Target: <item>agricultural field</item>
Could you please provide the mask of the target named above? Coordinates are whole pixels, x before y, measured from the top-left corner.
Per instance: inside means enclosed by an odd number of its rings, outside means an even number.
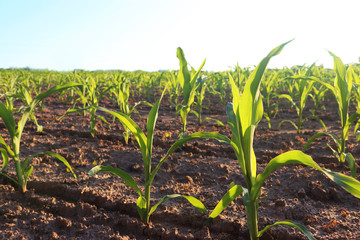
[[[0,149],[1,153],[0,198],[0,239],[328,239],[360,239],[360,135],[358,130],[360,115],[360,66],[356,64],[349,66],[343,64],[340,58],[330,52],[329,57],[334,59],[334,70],[315,65],[278,69],[265,69],[270,59],[280,53],[286,43],[272,50],[255,69],[236,67],[226,72],[202,72],[205,61],[190,70],[182,50],[176,50],[181,68],[176,71],[160,72],[86,71],[60,72],[23,69],[0,69]]]

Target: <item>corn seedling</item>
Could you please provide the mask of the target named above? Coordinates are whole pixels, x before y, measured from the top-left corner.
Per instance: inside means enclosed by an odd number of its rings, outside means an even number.
[[[360,109],[360,79],[358,74],[354,72],[353,76],[354,78],[353,90],[355,94],[356,105],[358,112]],[[359,141],[360,141],[360,131],[358,130],[360,126],[360,119],[359,119],[354,129],[354,133],[356,136],[356,140]]]
[[[188,65],[183,51],[180,47],[177,50],[177,57],[180,63],[180,69],[177,76],[179,82],[182,90],[183,95],[183,99],[182,104],[179,104],[177,112],[180,112],[181,119],[182,125],[182,129],[179,138],[183,138],[187,136],[186,128],[187,122],[187,118],[191,108],[191,106],[194,102],[195,95],[196,91],[196,86],[197,88],[196,82],[203,66],[205,65],[206,58],[196,72],[193,68],[190,73],[187,66]]]
[[[130,117],[131,117],[131,115],[134,111],[138,113],[136,109],[136,107],[140,104],[152,105],[147,102],[143,101],[137,102],[131,105],[129,104],[130,90],[130,84],[128,80],[123,76],[119,74],[117,74],[114,79],[112,84],[114,85],[110,87],[110,91],[115,97],[116,104],[119,106],[121,112]],[[123,135],[126,144],[127,144],[130,136],[131,132],[125,125]],[[115,121],[115,116],[114,119]]]
[[[242,91],[244,87],[245,83],[247,80],[250,74],[250,69],[248,68],[242,69],[238,63],[235,67],[235,72],[232,72],[228,74],[231,75],[234,80],[234,81],[239,89],[239,91]]]
[[[349,116],[349,106],[351,94],[352,87],[352,83],[356,77],[352,65],[346,70],[345,66],[339,57],[330,52],[329,52],[334,60],[334,68],[336,75],[334,85],[321,81],[316,78],[313,80],[320,82],[325,86],[333,93],[338,104],[339,109],[339,113],[341,120],[341,134],[340,138],[333,134],[326,132],[319,132],[310,138],[303,148],[304,153],[309,145],[317,138],[325,135],[331,137],[334,141],[336,145],[337,149],[332,148],[328,143],[328,146],[339,161],[339,164],[342,165],[347,161],[353,177],[356,177],[356,167],[354,158],[351,153],[346,153],[346,142],[348,139],[349,131],[352,124],[354,122],[360,117],[360,109],[355,113]]]
[[[227,138],[215,133],[202,133],[200,132],[192,134],[175,142],[170,148],[165,156],[158,163],[154,170],[151,169],[152,157],[153,138],[156,121],[157,121],[159,106],[163,95],[166,90],[164,90],[161,97],[156,102],[153,106],[148,116],[147,123],[147,133],[146,135],[132,119],[123,113],[113,111],[100,107],[98,109],[114,116],[125,126],[131,131],[138,143],[141,151],[144,168],[145,189],[142,191],[133,178],[123,170],[109,166],[104,166],[100,165],[96,166],[89,171],[90,176],[102,172],[111,173],[122,178],[126,185],[136,190],[139,196],[137,203],[137,209],[141,219],[144,223],[148,224],[150,216],[157,208],[160,204],[169,199],[178,197],[182,197],[189,201],[194,207],[203,212],[207,211],[204,205],[197,199],[191,196],[176,194],[168,195],[162,198],[161,200],[151,207],[150,202],[152,183],[158,171],[161,166],[171,153],[188,141],[200,138],[214,138],[223,143]]]
[[[18,75],[16,76],[13,75],[6,78],[4,78],[2,82],[4,85],[2,86],[3,94],[0,95],[3,96],[5,100],[6,108],[10,110],[10,111],[14,111],[15,110],[13,104],[15,100],[14,94],[15,95],[17,91]]]
[[[278,103],[276,102],[272,103],[271,100],[275,98],[277,96],[276,89],[276,84],[279,79],[279,74],[282,72],[280,71],[269,72],[268,70],[268,74],[265,74],[264,77],[265,84],[261,85],[262,92],[261,90],[262,95],[265,105],[265,109],[264,116],[266,119],[268,123],[268,127],[271,128],[271,122],[270,118],[275,118],[278,112]]]
[[[197,111],[193,110],[189,111],[192,113],[197,117],[199,126],[202,125],[203,121],[208,120],[212,120],[214,121],[221,126],[223,126],[223,123],[220,121],[216,119],[209,117],[204,118],[206,119],[202,119],[202,114],[203,102],[207,88],[206,81],[207,83],[208,79],[206,76],[201,76],[201,77],[197,79],[196,86],[197,84],[195,96],[197,98],[196,99],[195,103]]]
[[[261,193],[261,188],[265,180],[273,171],[282,166],[290,164],[303,164],[315,168],[355,196],[360,198],[360,182],[351,177],[339,173],[335,173],[322,168],[309,156],[300,151],[295,150],[281,154],[270,161],[262,173],[257,175],[256,166],[256,158],[253,147],[253,143],[255,130],[263,115],[263,104],[260,92],[260,86],[263,74],[269,61],[273,56],[278,55],[288,42],[286,42],[272,50],[260,63],[252,73],[247,82],[241,95],[234,81],[230,79],[233,97],[233,102],[227,105],[228,122],[232,132],[232,137],[229,141],[234,151],[246,181],[247,188],[240,185],[233,185],[216,206],[210,215],[208,221],[210,221],[221,213],[228,204],[241,194],[247,214],[247,221],[251,240],[259,239],[268,229],[278,225],[287,225],[296,228],[306,235],[309,239],[315,239],[309,231],[301,224],[287,220],[281,221],[267,226],[261,231],[258,230],[258,208],[259,204],[258,200]]]
[[[312,93],[311,93],[308,95],[312,98],[314,105],[314,110],[310,110],[310,111],[314,117],[316,116],[320,108],[321,109],[325,109],[325,105],[321,105],[321,102],[324,100],[325,96],[326,92],[327,94],[328,89],[323,85],[316,86],[316,84],[314,84],[312,89]]]
[[[225,104],[225,99],[228,94],[227,93],[228,83],[228,79],[227,77],[228,73],[218,72],[219,73],[214,73],[209,76],[210,80],[209,89],[210,93],[214,95],[218,95],[220,98],[220,103]]]
[[[28,90],[29,88],[22,85],[19,85],[19,88],[17,93],[12,95],[11,97],[21,101],[25,103],[25,105],[18,110],[21,112],[23,107],[24,108],[30,106],[34,100]],[[35,109],[31,112],[30,116],[30,120],[36,125],[38,133],[43,131],[43,126],[39,125],[35,114]],[[40,105],[41,102],[40,101],[38,105]]]
[[[87,76],[85,80],[79,77],[78,78],[80,85],[77,89],[76,87],[75,89],[80,97],[76,100],[72,108],[68,109],[65,114],[61,116],[58,120],[61,120],[65,116],[72,113],[77,113],[85,117],[87,112],[91,113],[90,114],[90,134],[94,137],[97,129],[96,124],[98,119],[104,122],[110,127],[109,123],[107,122],[105,118],[96,114],[97,108],[99,104],[100,99],[112,88],[112,86],[105,88],[106,89],[101,88],[99,81],[91,76]],[[76,104],[79,100],[82,104],[82,108],[76,108]]]
[[[317,120],[321,123],[325,130],[327,129],[322,120],[312,115],[304,118],[303,115],[304,107],[305,109],[307,99],[312,89],[314,82],[307,79],[311,74],[311,70],[314,65],[309,67],[305,74],[306,75],[299,74],[286,79],[291,81],[293,85],[293,89],[295,89],[295,93],[291,94],[282,94],[277,97],[283,98],[289,101],[293,107],[295,107],[298,117],[297,123],[295,123],[291,120],[284,120],[279,123],[278,128],[284,123],[287,122],[293,125],[297,131],[298,134],[300,134],[303,128],[303,124],[305,120],[309,118],[313,118]],[[299,96],[296,98],[293,96],[295,95]]]
[[[170,72],[170,77],[168,89],[169,97],[169,103],[171,108],[175,110],[178,105],[178,98],[181,93],[181,90],[179,82],[175,74],[175,72],[171,71]]]
[[[77,86],[76,84],[71,83],[60,86],[57,86],[50,89],[37,95],[30,103],[30,104],[22,109],[22,115],[16,127],[16,124],[14,116],[14,112],[6,107],[1,101],[0,104],[0,115],[10,136],[10,144],[7,144],[0,135],[0,144],[4,147],[0,149],[3,160],[3,165],[0,173],[8,178],[18,185],[21,192],[25,192],[27,189],[27,182],[33,170],[33,166],[29,165],[32,158],[42,154],[46,154],[54,157],[63,162],[67,169],[73,173],[74,177],[76,176],[68,162],[61,156],[55,153],[49,152],[45,152],[37,153],[33,155],[22,160],[20,154],[20,150],[21,136],[27,121],[31,116],[33,114],[36,107],[42,100],[52,94],[66,89],[72,87]],[[6,174],[6,170],[9,160],[10,156],[13,160],[15,165],[16,175],[17,178],[15,179]]]

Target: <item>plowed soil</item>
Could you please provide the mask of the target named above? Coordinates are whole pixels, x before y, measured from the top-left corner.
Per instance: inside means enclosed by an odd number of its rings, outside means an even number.
[[[28,182],[28,191],[22,195],[11,182],[4,177],[0,177],[0,239],[225,239],[249,239],[245,210],[240,197],[230,204],[222,214],[207,225],[203,225],[208,215],[198,211],[182,198],[169,200],[160,206],[151,217],[151,224],[145,225],[140,221],[136,207],[137,194],[134,190],[126,186],[120,178],[110,174],[99,174],[91,178],[87,173],[93,166],[94,161],[125,170],[144,188],[142,160],[139,147],[133,137],[126,146],[122,136],[122,128],[119,122],[112,123],[112,117],[101,113],[111,124],[111,129],[99,121],[97,125],[98,130],[95,137],[90,136],[89,124],[90,116],[84,117],[74,114],[65,117],[60,121],[56,121],[71,105],[54,95],[44,100],[45,108],[36,112],[39,123],[44,126],[44,132],[38,133],[33,123],[28,122],[23,133],[21,149],[22,159],[39,151],[53,151],[65,157],[74,169],[77,179],[67,172],[65,166],[51,157],[40,156],[33,159],[34,171]],[[301,165],[290,165],[278,169],[266,180],[259,203],[259,229],[278,221],[288,219],[304,224],[317,239],[360,239],[360,200],[349,194],[319,172]],[[151,195],[153,204],[166,195],[176,193],[193,196],[201,200],[208,209],[212,210],[228,189],[232,182],[246,186],[238,163],[231,147],[212,140],[199,140],[188,143],[179,150],[173,153],[161,168],[154,181]],[[267,121],[263,119],[256,130],[254,144],[258,165],[258,173],[262,172],[269,161],[279,154],[291,150],[301,150],[307,140],[323,127],[315,120],[305,120],[303,133],[297,135],[296,130],[288,123],[277,129],[279,122],[285,119],[297,120],[296,111],[284,103],[280,105],[279,115],[272,121],[272,129],[268,128]],[[153,167],[176,140],[181,128],[180,118],[176,117],[165,96],[160,106],[159,118],[155,130],[153,154]],[[212,117],[225,123],[223,127],[208,119],[199,127],[194,115],[189,115],[188,132],[192,133],[197,131],[218,132],[230,137],[230,130],[226,124],[225,103],[215,96],[207,96],[203,117]],[[347,166],[338,166],[337,160],[326,144],[334,145],[330,138],[324,137],[313,143],[307,152],[322,167],[349,175],[350,171]],[[337,113],[337,106],[330,95],[318,116],[325,122],[329,132],[339,135],[340,119]],[[304,235],[295,229],[279,226],[268,231],[261,239],[307,239]],[[360,164],[360,146],[351,132],[346,150],[353,154],[357,163]],[[134,119],[145,132],[147,115],[151,107],[139,106],[140,115],[133,114]],[[117,109],[109,100],[103,99],[100,105],[108,108]],[[9,142],[4,124],[0,120],[0,134]],[[14,176],[15,172],[12,161],[7,174]],[[304,116],[311,115],[306,110]]]

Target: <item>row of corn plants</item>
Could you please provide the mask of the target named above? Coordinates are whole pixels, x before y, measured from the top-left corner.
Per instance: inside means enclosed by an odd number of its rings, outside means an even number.
[[[134,188],[139,195],[137,206],[140,217],[144,223],[148,223],[150,216],[160,204],[169,199],[177,197],[184,197],[200,211],[207,212],[205,206],[197,199],[191,196],[175,194],[165,196],[154,205],[150,206],[151,185],[160,167],[171,153],[186,142],[198,139],[211,138],[230,145],[234,151],[246,181],[246,187],[232,184],[230,189],[217,204],[209,216],[207,222],[218,216],[234,199],[241,195],[245,206],[249,231],[251,239],[259,239],[268,229],[280,225],[286,225],[298,229],[310,239],[315,239],[305,226],[299,223],[288,220],[279,221],[260,230],[258,228],[258,215],[259,199],[263,183],[270,174],[278,168],[290,164],[301,164],[309,166],[319,171],[353,195],[360,198],[360,183],[355,178],[328,170],[320,167],[312,158],[301,151],[296,150],[283,153],[271,160],[261,174],[257,174],[257,165],[253,145],[255,130],[263,115],[263,104],[260,89],[261,82],[267,65],[272,57],[278,55],[288,42],[274,49],[265,57],[251,74],[241,90],[242,84],[236,81],[229,75],[233,98],[233,102],[227,105],[228,123],[232,133],[231,139],[216,133],[197,132],[190,135],[184,135],[172,145],[166,154],[159,162],[153,171],[151,167],[151,158],[153,135],[159,107],[163,94],[154,105],[149,114],[147,124],[147,134],[145,135],[132,119],[126,115],[102,108],[100,109],[117,117],[123,125],[130,129],[139,144],[143,158],[144,169],[145,191],[143,192],[132,177],[124,171],[110,166],[103,166],[99,165],[90,170],[90,175],[102,172],[112,173],[123,179],[128,186]],[[180,66],[184,72],[185,57],[181,51]]]
[[[123,135],[126,143],[132,134],[140,148],[144,167],[144,189],[124,170],[108,166],[98,165],[89,170],[90,175],[107,172],[118,176],[139,195],[136,204],[140,218],[145,224],[149,223],[151,215],[159,205],[169,199],[180,197],[184,198],[196,208],[204,213],[209,213],[208,222],[219,215],[235,198],[241,196],[247,213],[247,220],[251,239],[259,239],[269,228],[279,225],[286,225],[297,228],[310,239],[314,239],[310,232],[301,224],[289,220],[277,222],[262,229],[258,230],[258,214],[259,198],[264,181],[273,171],[282,166],[290,164],[301,164],[309,166],[319,171],[353,195],[360,198],[360,182],[356,180],[356,166],[354,157],[345,151],[345,146],[352,123],[357,122],[354,132],[358,132],[360,112],[359,103],[359,77],[354,66],[346,67],[336,55],[330,53],[334,60],[335,79],[331,82],[331,75],[312,64],[309,68],[299,67],[291,69],[265,71],[271,58],[279,54],[289,41],[275,48],[258,64],[254,70],[242,69],[237,65],[234,70],[222,73],[211,73],[201,76],[201,70],[205,63],[205,59],[198,70],[189,69],[182,48],[177,48],[177,56],[179,60],[180,70],[175,72],[153,74],[147,75],[143,72],[130,73],[108,72],[94,73],[85,72],[61,73],[56,81],[60,85],[51,88],[41,81],[49,83],[56,74],[45,72],[39,80],[23,71],[9,73],[2,71],[0,77],[7,80],[2,82],[3,90],[0,94],[5,103],[0,102],[0,115],[9,134],[10,144],[0,137],[2,164],[0,173],[18,185],[21,192],[25,192],[27,182],[33,170],[30,159],[41,154],[47,154],[56,158],[65,164],[68,170],[76,176],[68,162],[60,155],[50,152],[43,152],[24,158],[20,154],[21,135],[29,118],[37,127],[37,131],[43,131],[43,127],[38,124],[35,113],[42,100],[54,93],[65,93],[74,104],[63,116],[72,113],[80,113],[85,117],[88,112],[90,116],[90,134],[95,136],[97,119],[107,122],[97,111],[109,114],[121,123],[124,129]],[[246,186],[233,185],[210,213],[201,201],[192,196],[175,194],[165,196],[152,206],[150,201],[152,184],[161,166],[174,151],[188,141],[210,138],[232,146],[246,181]],[[257,164],[253,146],[255,130],[263,116],[267,119],[271,128],[270,118],[276,118],[278,107],[273,98],[288,100],[296,110],[299,119],[297,123],[287,120],[280,123],[289,122],[301,133],[304,119],[302,115],[308,96],[313,99],[315,108],[311,117],[316,118],[326,130],[313,136],[305,145],[303,151],[290,151],[273,158],[262,173],[257,174]],[[211,94],[230,95],[233,101],[225,106],[231,133],[231,139],[218,133],[200,132],[188,134],[186,128],[188,114],[192,112],[197,116],[199,125],[203,121],[201,116],[202,106],[206,89]],[[152,152],[155,127],[161,102],[167,91],[170,96],[169,100],[181,117],[182,128],[179,138],[169,149],[153,170],[152,167]],[[350,168],[352,177],[322,168],[308,155],[303,152],[315,139],[324,135],[330,136],[336,142],[337,150],[329,146],[342,164],[347,161]],[[324,100],[324,91],[332,92],[338,102],[342,131],[340,138],[327,132],[325,125],[316,115],[320,102]],[[161,86],[160,98],[152,105],[147,102],[137,102],[129,105],[130,83],[142,85],[146,91],[146,97],[150,102],[156,95],[155,86]],[[146,135],[132,119],[132,113],[140,103],[152,106],[147,119]],[[101,107],[100,101],[105,96],[114,101],[120,109],[116,111]],[[16,177],[9,176],[6,171],[10,160],[14,162]],[[349,108],[352,96],[358,107],[357,112],[349,116]],[[24,104],[18,108],[13,107],[17,100]],[[197,110],[190,110],[194,102]],[[281,93],[286,88],[289,93]],[[36,84],[38,88],[29,88]],[[263,99],[266,105],[264,110]]]

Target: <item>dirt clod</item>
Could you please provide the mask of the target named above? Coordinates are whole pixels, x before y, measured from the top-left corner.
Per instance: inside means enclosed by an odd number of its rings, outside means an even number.
[[[275,202],[275,206],[278,207],[285,207],[286,205],[286,200],[283,198],[279,199],[276,199]]]
[[[60,216],[56,217],[56,218],[54,222],[55,226],[59,228],[67,228],[72,226],[72,224],[71,220],[70,220],[66,218],[64,218]]]

